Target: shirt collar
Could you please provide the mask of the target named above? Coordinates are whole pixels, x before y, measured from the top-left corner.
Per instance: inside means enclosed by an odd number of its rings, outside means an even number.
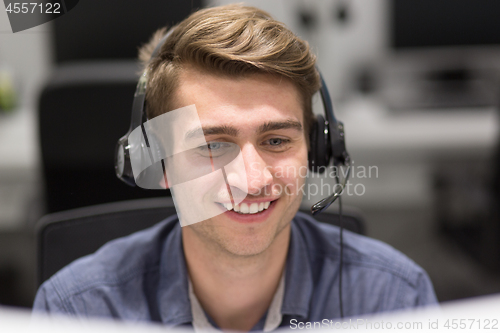
[[[313,284],[312,271],[308,255],[308,250],[294,218],[291,223],[291,235],[286,267],[285,287],[285,292],[283,300],[282,313],[293,316],[299,316],[304,318],[308,318],[310,302],[313,294]]]
[[[160,261],[160,279],[158,289],[158,300],[161,318],[163,323],[170,326],[176,326],[191,323],[193,319],[191,311],[191,305],[189,297],[188,276],[182,244],[181,228],[177,219],[176,224],[165,240]],[[312,272],[309,260],[307,256],[307,248],[294,219],[291,223],[291,236],[285,272],[285,289],[280,313],[295,316],[308,317],[310,302],[313,293]]]

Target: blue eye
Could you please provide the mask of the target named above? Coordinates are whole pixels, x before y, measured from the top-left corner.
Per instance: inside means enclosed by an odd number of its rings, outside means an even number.
[[[272,138],[274,139],[270,139],[269,142],[271,146],[277,146],[281,144],[283,140],[279,138]]]
[[[271,138],[264,141],[263,144],[268,149],[275,152],[281,152],[286,150],[291,147],[290,146],[291,140],[286,138],[274,137],[275,138]]]
[[[221,148],[222,144],[219,142],[209,142],[208,144],[208,148],[211,150],[216,150]]]
[[[224,142],[207,142],[207,144],[205,145],[199,146],[197,150],[200,155],[206,157],[219,157],[225,154],[234,150],[236,145],[230,143]]]
[[[209,142],[205,145],[200,146],[197,148],[201,151],[206,151],[210,150],[212,151],[217,150],[222,148],[223,144],[220,142]]]

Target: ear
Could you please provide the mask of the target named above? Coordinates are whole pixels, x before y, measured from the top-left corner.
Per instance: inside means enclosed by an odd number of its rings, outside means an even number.
[[[169,189],[169,186],[166,174],[166,170],[164,170],[163,175],[163,176],[159,182],[160,187],[162,187],[164,189]]]

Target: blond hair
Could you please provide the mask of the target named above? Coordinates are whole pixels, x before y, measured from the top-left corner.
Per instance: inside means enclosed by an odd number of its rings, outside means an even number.
[[[295,36],[284,24],[275,20],[267,13],[257,8],[234,4],[200,10],[192,14],[180,23],[170,29],[169,36],[154,59],[150,59],[154,49],[166,32],[166,28],[157,31],[149,42],[140,49],[139,56],[144,65],[148,75],[146,99],[147,105],[147,117],[151,119],[172,109],[175,91],[178,85],[179,72],[185,63],[210,73],[232,77],[240,77],[255,73],[265,73],[279,76],[291,80],[302,94],[306,135],[313,120],[312,103],[312,96],[320,87],[319,75],[315,67],[316,58],[310,50],[308,43]]]

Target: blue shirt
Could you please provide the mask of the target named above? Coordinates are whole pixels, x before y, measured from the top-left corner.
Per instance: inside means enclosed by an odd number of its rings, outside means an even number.
[[[168,326],[191,325],[192,317],[188,291],[188,278],[182,246],[181,227],[175,215],[150,228],[110,242],[93,254],[82,258],[63,268],[40,287],[34,303],[34,311],[71,314],[86,317],[108,317],[132,321],[151,321],[160,322]],[[431,282],[425,271],[404,255],[386,244],[348,231],[344,231],[342,289],[344,316],[349,317],[410,308],[437,303]],[[299,212],[291,222],[291,236],[285,272],[285,290],[281,309],[282,319],[281,326],[290,328],[290,322],[316,322],[340,317],[339,302],[339,228],[317,222],[311,217]],[[264,318],[253,329],[262,329]]]

